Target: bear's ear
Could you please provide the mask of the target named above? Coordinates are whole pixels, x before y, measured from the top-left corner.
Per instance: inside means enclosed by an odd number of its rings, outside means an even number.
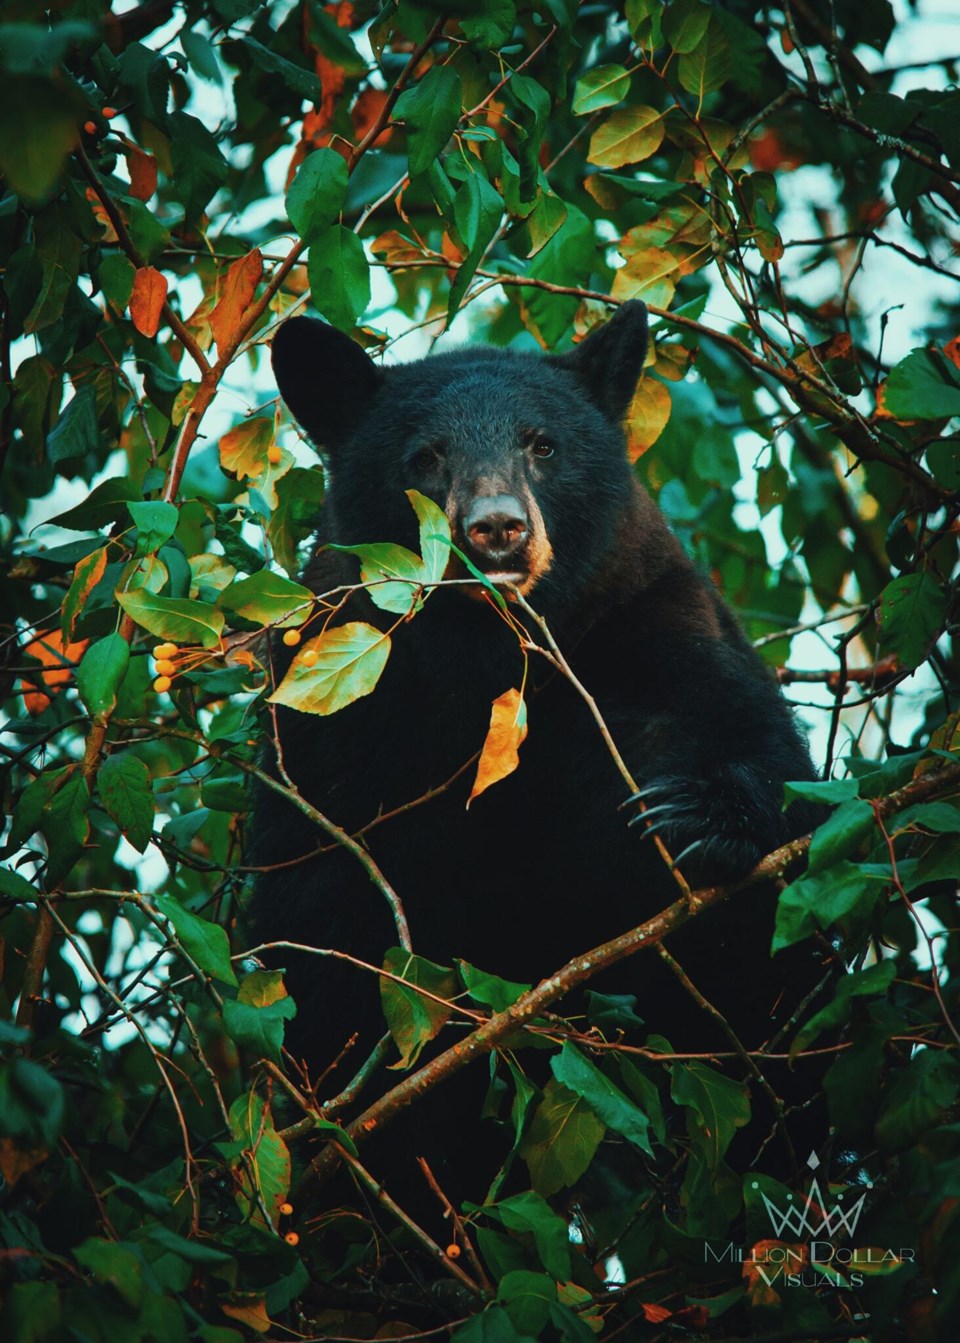
[[[633,396],[645,360],[648,336],[647,311],[643,302],[633,300],[622,303],[606,324],[591,332],[573,351],[554,358],[554,362],[577,375],[585,385],[593,402],[617,424],[621,423]]]
[[[279,328],[272,342],[272,364],[277,384],[284,402],[315,443],[333,449],[347,436],[378,390],[384,375],[362,348],[341,331],[314,318],[296,317],[288,320]]]

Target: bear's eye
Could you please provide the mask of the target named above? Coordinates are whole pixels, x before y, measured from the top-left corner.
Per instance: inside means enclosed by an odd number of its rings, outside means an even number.
[[[416,452],[410,460],[410,465],[415,471],[424,472],[435,470],[439,463],[442,453],[440,445],[432,445]]]
[[[545,436],[538,434],[533,439],[531,445],[531,450],[534,456],[540,459],[545,459],[553,456],[555,452],[554,444]]]

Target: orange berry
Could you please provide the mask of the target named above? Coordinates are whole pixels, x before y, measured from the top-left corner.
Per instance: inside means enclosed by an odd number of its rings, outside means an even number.
[[[157,659],[165,659],[170,657],[177,652],[177,646],[169,642],[165,642],[155,646],[153,650],[153,656]]]
[[[102,114],[105,119],[112,119],[118,114],[117,109],[111,106],[104,106],[102,109]]]
[[[91,120],[87,120],[83,125],[83,130],[89,135],[94,135],[97,131],[98,128],[96,123]]]
[[[291,1215],[293,1211],[293,1205],[287,1201],[280,1205],[280,1213],[285,1216]]]
[[[456,1243],[452,1243],[446,1247],[446,1256],[451,1259],[457,1259],[461,1253],[460,1247]]]
[[[161,659],[156,661],[156,670],[159,675],[168,677],[173,675],[176,670],[176,664],[168,659]]]
[[[172,683],[171,678],[165,675],[160,675],[153,683],[153,689],[156,693],[160,694],[168,691]]]
[[[283,643],[290,647],[296,647],[301,641],[301,635],[296,629],[290,629],[285,632],[283,636]]]
[[[284,1237],[286,1243],[292,1246],[296,1246],[299,1242],[299,1236],[296,1232],[290,1231]]]
[[[314,666],[318,660],[318,655],[317,651],[313,649],[306,650],[300,659],[303,665],[309,668]]]
[[[278,465],[282,460],[283,454],[281,448],[276,445],[272,445],[267,452],[267,460],[272,465]]]

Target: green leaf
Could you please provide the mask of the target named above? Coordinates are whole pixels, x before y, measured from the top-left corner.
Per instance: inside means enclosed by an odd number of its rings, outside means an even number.
[[[808,873],[812,875],[821,872],[839,860],[850,856],[872,832],[875,824],[875,813],[868,802],[860,799],[852,799],[841,804],[836,810],[815,832],[809,849]]]
[[[520,1152],[527,1164],[535,1189],[547,1199],[564,1187],[572,1185],[585,1173],[604,1135],[604,1125],[581,1097],[551,1078],[544,1090],[543,1096],[520,1147]]]
[[[572,106],[573,113],[578,116],[589,115],[620,102],[625,98],[629,89],[630,76],[623,66],[618,64],[608,64],[597,67],[578,79]]]
[[[168,540],[173,536],[179,521],[179,510],[173,503],[152,502],[131,503],[128,508],[138,532],[136,555],[142,557],[154,553]]]
[[[531,1190],[508,1197],[497,1204],[496,1209],[505,1227],[514,1232],[532,1234],[540,1260],[546,1270],[553,1278],[565,1282],[571,1277],[571,1256],[569,1230],[566,1220],[553,1210],[541,1195]]]
[[[68,155],[76,146],[83,114],[83,103],[73,88],[58,87],[47,79],[13,76],[0,80],[0,169],[12,189],[29,206],[39,205],[47,199],[61,178]]]
[[[0,1072],[0,1112],[3,1136],[14,1139],[20,1146],[52,1148],[57,1142],[63,1122],[65,1110],[65,1099],[63,1089],[57,1079],[37,1063],[21,1057],[14,1057]]]
[[[414,88],[404,91],[396,102],[393,113],[395,119],[406,123],[409,169],[411,177],[425,172],[440,155],[456,127],[461,111],[461,82],[458,73],[448,66],[433,66]]]
[[[496,1012],[504,1011],[531,988],[529,984],[511,982],[479,970],[465,961],[458,959],[460,976],[471,998],[476,1002],[490,1007]]]
[[[267,532],[276,560],[291,576],[299,572],[297,544],[315,529],[317,513],[324,496],[325,484],[322,469],[315,469],[294,467],[276,482],[277,506],[268,523]]]
[[[47,840],[49,855],[47,878],[51,885],[60,881],[68,874],[87,839],[89,832],[88,814],[90,798],[87,782],[79,768],[69,767],[74,771],[44,806],[41,827]]]
[[[615,168],[645,160],[655,153],[662,142],[665,130],[663,113],[649,106],[639,105],[620,108],[612,113],[592,134],[588,155],[590,162],[602,167]]]
[[[854,864],[842,860],[833,864],[826,871],[801,877],[783,890],[778,899],[776,926],[771,950],[775,952],[798,942],[820,928],[825,931],[855,915],[863,919],[870,915],[882,888],[881,884]]]
[[[902,668],[915,668],[924,661],[942,632],[947,618],[948,595],[931,569],[919,573],[905,574],[889,583],[881,593],[879,615],[882,646],[885,652],[895,653]]]
[[[876,1123],[876,1139],[886,1152],[907,1149],[927,1130],[941,1122],[950,1108],[954,1106],[960,1089],[960,1070],[952,1056],[940,1050],[926,1049],[917,1053],[905,1068],[898,1070],[885,1092],[883,1109]]]
[[[457,992],[456,977],[452,969],[437,964],[399,948],[391,948],[386,953],[383,964],[384,969],[410,983],[426,990],[436,997],[430,998],[391,979],[380,978],[381,1004],[389,1031],[401,1055],[400,1060],[390,1066],[394,1068],[408,1068],[415,1063],[425,1045],[437,1035],[450,1016],[452,1009],[434,998],[452,999]]]
[[[239,39],[256,66],[268,74],[277,76],[291,91],[303,99],[307,99],[314,103],[319,103],[321,96],[321,83],[314,71],[293,62],[277,54],[248,35],[244,35]]]
[[[448,564],[451,541],[450,524],[443,510],[434,502],[415,490],[407,490],[407,495],[419,521],[419,541],[423,566],[423,583],[428,584],[438,583],[442,578]]]
[[[372,585],[367,589],[370,600],[380,609],[397,614],[404,614],[412,609],[419,609],[421,604],[419,594],[424,582],[424,566],[420,557],[402,546],[389,543],[371,543],[366,545],[352,546],[330,545],[332,549],[355,555],[361,560],[360,578],[363,583]]]
[[[507,1272],[498,1284],[497,1298],[504,1306],[513,1324],[522,1334],[537,1337],[549,1318],[551,1304],[557,1302],[557,1287],[554,1281],[544,1275],[520,1269]]]
[[[314,151],[301,164],[287,192],[286,199],[287,214],[301,238],[310,244],[339,219],[347,190],[348,172],[345,159],[334,150],[325,147]]]
[[[209,603],[184,599],[162,598],[142,588],[133,592],[119,593],[117,599],[122,608],[140,625],[159,638],[179,644],[199,644],[207,649],[218,647],[224,624],[224,614]]]
[[[0,893],[6,898],[14,901],[35,903],[37,898],[37,889],[34,884],[7,866],[0,867]]]
[[[128,205],[129,217],[129,232],[137,252],[147,266],[153,264],[171,244],[171,234],[155,217],[148,207],[140,200],[131,200]]]
[[[210,83],[222,85],[223,75],[215,48],[205,35],[185,28],[179,35],[180,43],[192,69],[199,77]]]
[[[100,800],[105,810],[133,846],[142,854],[150,842],[154,820],[154,804],[149,771],[144,761],[129,752],[110,754],[99,768],[97,779]]]
[[[286,1021],[296,1015],[296,1005],[283,989],[283,995],[269,1001],[257,1000],[268,996],[261,985],[252,986],[243,992],[250,975],[241,982],[241,990],[236,1000],[225,999],[223,1010],[224,1026],[228,1034],[239,1046],[248,1050],[257,1058],[267,1058],[278,1064],[282,1061],[282,1046]]]
[[[256,625],[278,625],[283,628],[298,626],[309,616],[313,608],[314,597],[310,589],[266,569],[250,576],[235,580],[221,593],[218,604],[227,612],[231,612]]]
[[[784,809],[795,799],[827,804],[840,803],[857,798],[859,786],[856,778],[845,779],[789,781],[784,784]]]
[[[75,1248],[72,1253],[77,1262],[91,1273],[96,1281],[109,1285],[132,1310],[138,1311],[143,1298],[143,1287],[141,1261],[131,1249],[106,1239],[89,1238]]]
[[[182,111],[175,111],[167,118],[173,171],[170,180],[171,189],[183,204],[187,223],[194,223],[213,197],[226,182],[228,166],[215,138],[198,119]]]
[[[883,387],[883,406],[895,418],[906,420],[933,420],[951,417],[960,414],[960,372],[937,352],[921,349],[916,349],[892,369]]]
[[[80,387],[63,410],[46,440],[47,454],[49,461],[55,465],[65,461],[82,459],[90,452],[96,452],[100,445],[100,431],[97,418],[95,394],[91,386]]]
[[[717,90],[734,74],[736,67],[736,55],[733,44],[721,24],[711,19],[705,37],[692,49],[681,56],[678,65],[679,80],[685,90],[701,100],[708,94]]]
[[[103,256],[97,269],[97,278],[104,296],[120,314],[125,311],[130,300],[136,269],[128,258],[119,253],[113,253]]]
[[[743,1127],[750,1119],[750,1104],[748,1090],[743,1084],[725,1076],[716,1069],[698,1061],[687,1063],[676,1063],[671,1066],[671,1097],[676,1103],[686,1107],[695,1115],[698,1122],[693,1126],[688,1115],[688,1128],[699,1137],[699,1144],[710,1170],[717,1171],[737,1128]]]
[[[71,213],[61,201],[55,201],[41,212],[35,220],[35,249],[42,266],[42,282],[40,291],[32,309],[24,320],[24,332],[32,334],[47,328],[62,317],[67,299],[77,279],[82,245],[81,239],[73,229]]]
[[[48,525],[55,525],[68,530],[81,531],[96,530],[125,518],[128,503],[141,498],[141,492],[134,482],[125,476],[106,480],[94,488],[80,504],[47,520]]]
[[[3,1337],[11,1343],[46,1343],[60,1334],[61,1314],[60,1292],[56,1283],[50,1281],[12,1282],[6,1292],[4,1302],[0,1312],[0,1329]]]
[[[360,240],[348,227],[334,225],[315,239],[310,246],[307,268],[314,306],[334,325],[345,330],[352,328],[365,310],[370,300],[370,282],[369,265]]]
[[[513,0],[484,0],[483,4],[478,6],[476,14],[468,14],[464,12],[460,18],[460,26],[471,47],[478,51],[490,51],[502,46],[510,39],[516,20],[516,6]]]
[[[664,10],[662,21],[662,31],[664,37],[678,54],[691,53],[701,42],[707,29],[711,15],[711,7],[700,0],[673,0]]]
[[[247,1160],[235,1162],[234,1176],[239,1186],[236,1191],[237,1203],[243,1215],[262,1225],[264,1220],[260,1207],[261,1202],[273,1227],[279,1222],[281,1204],[285,1202],[290,1189],[291,1161],[287,1146],[276,1130],[271,1112],[257,1093],[253,1091],[239,1095],[230,1107],[228,1119],[232,1136],[243,1147]]]
[[[568,1040],[563,1046],[561,1053],[551,1058],[551,1069],[557,1081],[585,1101],[604,1126],[621,1134],[649,1155],[653,1155],[649,1137],[650,1120],[605,1074]]]
[[[487,248],[495,236],[505,209],[503,200],[480,170],[471,173],[456,195],[453,208],[457,228],[469,252],[458,268],[450,292],[448,303],[448,323],[457,312]]]
[[[898,829],[907,825],[920,827],[925,830],[940,834],[960,833],[960,806],[943,801],[918,804],[896,815],[896,825]]]
[[[367,71],[367,63],[356,47],[347,30],[339,26],[325,10],[321,0],[309,0],[310,26],[310,39],[330,61],[348,76],[364,75]]]
[[[191,912],[170,896],[152,895],[151,901],[158,911],[172,926],[177,938],[184,950],[201,970],[222,982],[231,985],[237,985],[237,979],[231,963],[228,937],[223,928]]]
[[[885,960],[862,971],[845,975],[838,981],[834,998],[828,1005],[817,1012],[801,1027],[790,1047],[791,1058],[808,1048],[823,1032],[843,1025],[849,1019],[852,998],[878,995],[886,992],[896,975],[896,964],[891,960]]]
[[[456,1328],[450,1337],[452,1343],[530,1343],[529,1336],[522,1336],[518,1334],[506,1310],[500,1306],[491,1306],[473,1315],[463,1324]]]
[[[112,713],[115,707],[119,687],[128,667],[130,655],[129,646],[119,633],[113,633],[89,646],[77,670],[77,686],[81,699],[94,719],[104,719]]]
[[[385,667],[391,648],[391,637],[365,622],[349,622],[344,625],[335,627],[310,640],[299,649],[283,681],[269,698],[270,702],[282,704],[305,713],[329,715],[373,691]],[[304,663],[303,654],[316,652],[318,658],[311,666]]]

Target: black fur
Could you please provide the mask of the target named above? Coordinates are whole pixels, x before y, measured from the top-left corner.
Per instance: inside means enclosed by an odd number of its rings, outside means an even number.
[[[630,470],[619,425],[644,359],[646,320],[642,304],[628,304],[572,354],[551,358],[475,347],[380,371],[345,335],[307,318],[288,322],[275,337],[274,364],[280,391],[316,443],[328,450],[332,482],[304,579],[316,592],[357,580],[357,560],[322,546],[387,540],[416,545],[416,522],[403,490],[414,488],[447,507],[455,527],[477,492],[533,496],[543,519],[531,522],[531,564],[550,563],[528,594],[596,701],[674,856],[693,845],[681,868],[692,885],[724,880],[748,871],[760,856],[811,825],[815,814],[801,804],[781,812],[783,781],[814,776],[808,754],[773,679],[712,587],[694,568]],[[517,772],[465,807],[472,768],[438,797],[366,832],[368,848],[403,899],[417,953],[449,966],[456,956],[508,979],[534,983],[577,954],[625,931],[677,898],[678,888],[636,812],[587,707],[565,679],[534,659],[528,733]],[[446,588],[395,634],[393,652],[376,692],[328,719],[278,710],[285,767],[308,799],[351,833],[448,780],[483,744],[493,698],[520,684],[522,661],[516,638],[488,602]],[[669,944],[696,984],[724,1011],[749,1048],[769,1037],[813,981],[807,957],[770,962],[773,893],[753,889],[697,919]],[[251,915],[255,936],[340,948],[376,965],[398,940],[386,902],[351,854],[337,848],[303,864],[273,871],[259,879]],[[331,1095],[346,1081],[384,1028],[374,976],[328,960],[282,957],[299,1011],[288,1042],[320,1071],[358,1029],[362,1040],[323,1087]],[[715,1048],[715,1028],[652,955],[644,952],[592,983],[591,988],[636,993],[646,1024],[681,1048]],[[473,1069],[471,1109],[448,1088],[434,1112],[452,1119],[429,1152],[451,1195],[481,1198],[494,1168],[475,1171],[457,1143],[476,1143],[475,1119],[488,1077],[484,1065]],[[319,835],[293,806],[263,793],[252,822],[257,862],[278,863],[313,851]],[[385,627],[394,622],[360,594],[343,614]],[[555,450],[543,461],[529,447],[538,434]]]

